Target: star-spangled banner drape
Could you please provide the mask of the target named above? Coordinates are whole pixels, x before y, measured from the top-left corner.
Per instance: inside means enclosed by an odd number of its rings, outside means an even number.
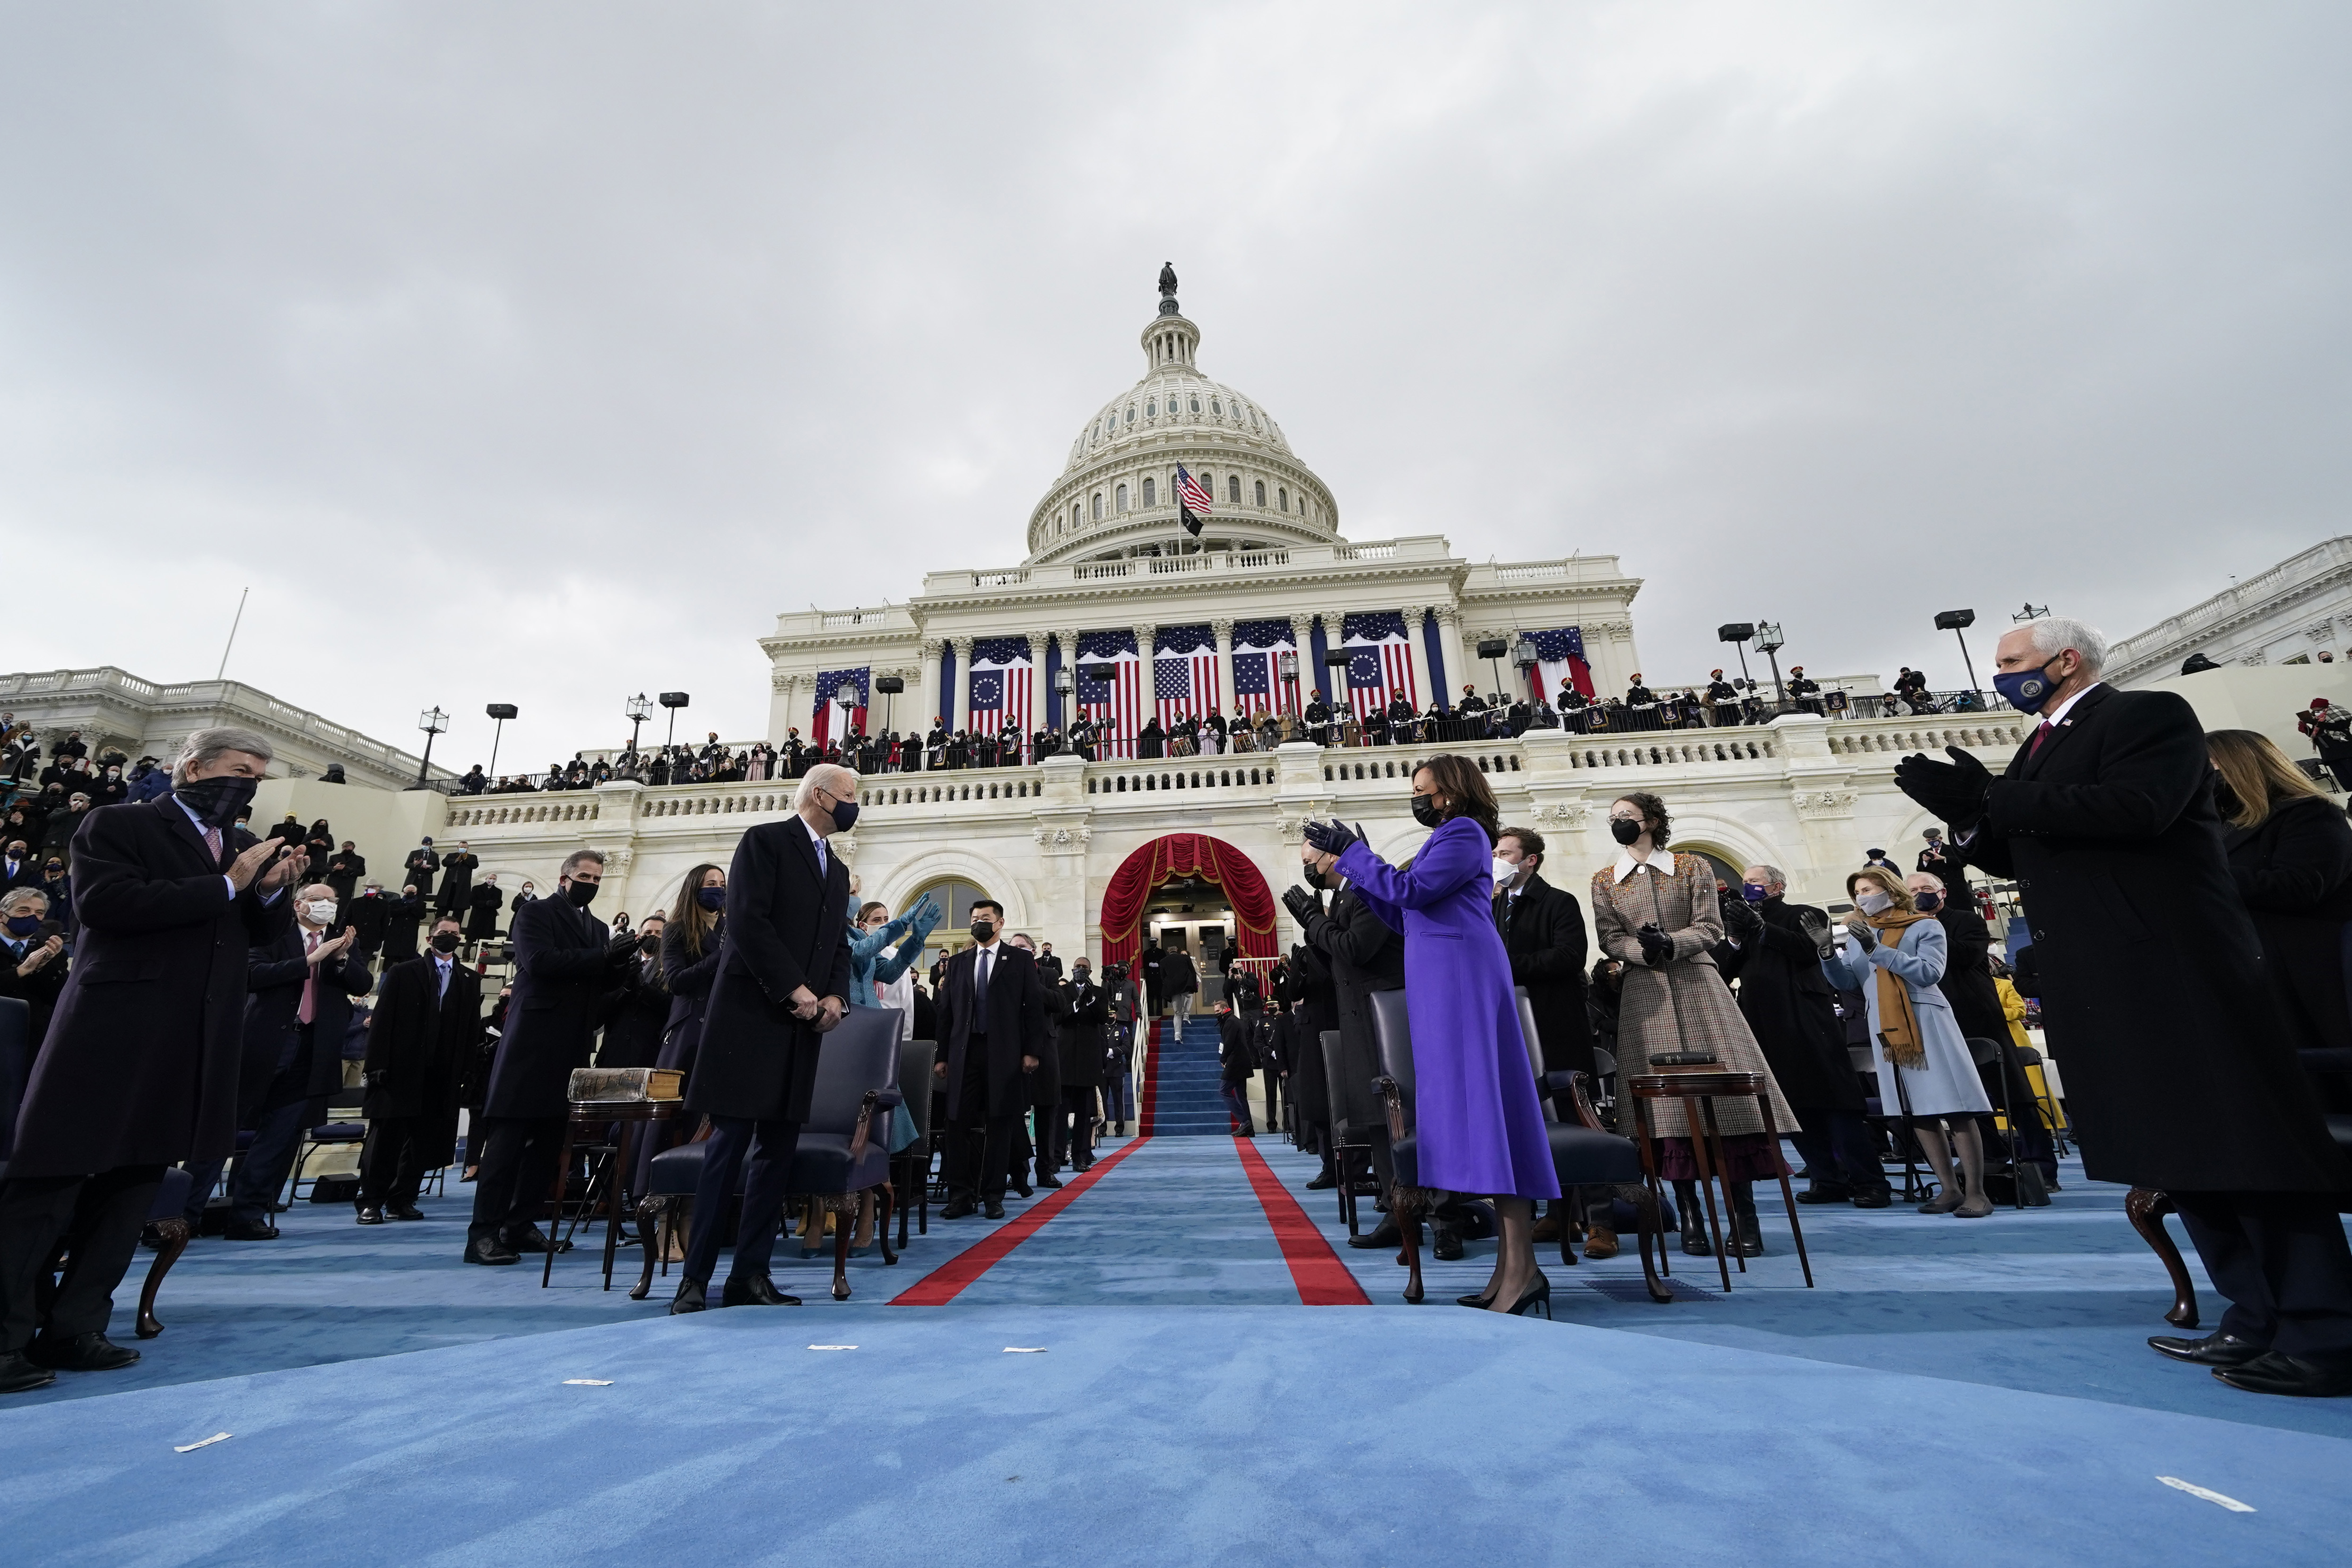
[[[1143,706],[1141,664],[1131,631],[1098,631],[1079,634],[1074,699],[1097,731],[1096,756],[1101,758],[1132,758]],[[1108,668],[1111,672],[1107,677],[1088,673]]]
[[[975,639],[969,675],[968,727],[975,733],[999,730],[1010,723],[1025,735],[1031,732],[1034,673],[1029,643],[1025,636]]]
[[[831,740],[834,716],[839,710],[834,699],[844,684],[854,687],[858,696],[848,721],[849,733],[853,735],[865,727],[870,691],[870,666],[858,668],[821,672],[817,677],[811,732],[814,744],[821,747]]]
[[[1236,710],[1242,713],[1300,711],[1299,678],[1281,679],[1277,656],[1282,652],[1297,649],[1295,632],[1288,620],[1237,621],[1233,632],[1233,664]]]
[[[1580,628],[1573,627],[1532,632],[1539,660],[1538,667],[1545,697],[1556,702],[1563,682],[1590,699],[1595,692]]]
[[[1200,625],[1161,628],[1155,638],[1153,677],[1154,713],[1164,729],[1186,714],[1203,717],[1219,703],[1214,633],[1209,626]]]
[[[1347,686],[1348,701],[1360,719],[1402,695],[1418,709],[1419,701],[1403,615],[1397,611],[1350,613],[1343,617],[1341,646],[1349,655]]]

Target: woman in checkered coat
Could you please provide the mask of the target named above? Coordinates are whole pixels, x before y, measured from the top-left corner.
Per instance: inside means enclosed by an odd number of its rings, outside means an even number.
[[[1672,824],[1664,802],[1654,794],[1635,791],[1612,802],[1611,833],[1622,847],[1615,862],[1594,874],[1591,902],[1601,951],[1626,963],[1618,1033],[1618,1070],[1624,1078],[1649,1072],[1652,1054],[1701,1051],[1714,1056],[1720,1070],[1760,1074],[1767,1080],[1775,1125],[1784,1132],[1799,1125],[1709,951],[1725,937],[1712,867],[1700,856],[1666,852]],[[1755,1179],[1776,1179],[1786,1169],[1752,1100],[1717,1100],[1715,1104],[1739,1246],[1747,1257],[1762,1251],[1751,1190]],[[1681,1102],[1661,1098],[1645,1105],[1660,1145],[1661,1175],[1674,1180],[1685,1251],[1707,1255],[1706,1215],[1698,1201],[1696,1165]]]

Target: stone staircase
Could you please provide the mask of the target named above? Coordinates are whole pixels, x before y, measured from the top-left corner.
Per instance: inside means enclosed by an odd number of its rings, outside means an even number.
[[[1232,1125],[1220,1092],[1219,1030],[1215,1017],[1196,1015],[1180,1031],[1173,1019],[1158,1021],[1146,1070],[1141,1131],[1154,1136],[1225,1135]]]

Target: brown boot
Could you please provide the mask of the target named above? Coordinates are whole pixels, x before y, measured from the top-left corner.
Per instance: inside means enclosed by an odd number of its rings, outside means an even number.
[[[1535,1222],[1532,1232],[1532,1239],[1538,1243],[1557,1243],[1560,1238],[1562,1221],[1558,1216],[1548,1216],[1539,1218]]]
[[[1587,1260],[1603,1260],[1616,1257],[1620,1249],[1617,1235],[1613,1230],[1596,1227],[1589,1234],[1583,1255]]]

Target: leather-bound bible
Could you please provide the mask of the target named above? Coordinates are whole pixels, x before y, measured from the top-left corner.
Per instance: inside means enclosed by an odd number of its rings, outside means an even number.
[[[572,1103],[603,1103],[677,1100],[681,1097],[683,1072],[674,1069],[650,1068],[586,1068],[573,1069],[569,1081],[568,1098]]]

